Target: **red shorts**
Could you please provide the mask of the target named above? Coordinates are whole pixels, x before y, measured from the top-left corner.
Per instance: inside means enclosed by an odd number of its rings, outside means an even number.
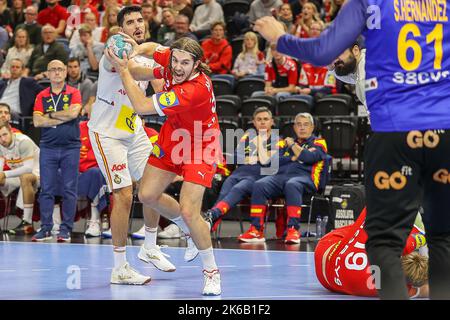
[[[183,177],[184,181],[185,181],[201,185],[211,189],[213,179],[216,172],[217,166],[214,164],[201,163],[199,164],[182,164],[176,165],[167,157],[158,158],[152,154],[149,158],[148,163],[153,166],[163,170],[172,172]]]

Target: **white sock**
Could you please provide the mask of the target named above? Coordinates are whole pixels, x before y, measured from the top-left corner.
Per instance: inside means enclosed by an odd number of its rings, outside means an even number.
[[[180,227],[180,228],[186,235],[190,235],[190,233],[189,229],[185,223],[181,216],[180,216],[176,218],[171,220],[173,222]]]
[[[53,211],[52,217],[54,225],[55,224],[61,224],[61,220],[60,207],[59,205],[55,205]]]
[[[122,267],[127,262],[126,257],[126,247],[118,247],[114,246],[114,266],[116,269]]]
[[[100,219],[100,213],[97,208],[96,206],[92,205],[91,206],[91,220],[94,221],[99,221]]]
[[[156,247],[157,233],[158,228],[152,228],[145,226],[145,235],[144,248],[149,249],[154,248]]]
[[[23,220],[29,223],[32,223],[33,205],[33,204],[29,205],[24,205],[23,214]]]
[[[217,270],[218,268],[216,264],[212,246],[210,248],[203,250],[199,250],[199,252],[203,265],[203,269],[207,271]]]

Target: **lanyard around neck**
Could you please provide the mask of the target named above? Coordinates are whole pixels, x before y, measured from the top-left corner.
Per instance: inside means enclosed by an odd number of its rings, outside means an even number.
[[[55,111],[56,113],[57,109],[57,106],[59,102],[63,92],[62,91],[58,94],[58,98],[56,102],[56,104],[53,97],[53,93],[51,91],[50,93],[52,101]]]

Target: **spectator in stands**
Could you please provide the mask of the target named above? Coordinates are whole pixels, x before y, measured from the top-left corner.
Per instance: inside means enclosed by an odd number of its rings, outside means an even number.
[[[189,30],[189,18],[183,14],[178,14],[176,18],[175,19],[175,30],[176,34],[174,39],[165,43],[166,46],[170,46],[173,42],[183,37],[187,37],[192,39],[196,41],[198,41],[197,37]]]
[[[292,11],[291,6],[287,3],[283,3],[279,8],[277,16],[277,19],[281,22],[286,26],[287,30],[291,30],[293,26],[293,20],[294,20]]]
[[[120,8],[116,6],[106,7],[105,13],[102,20],[102,24],[103,28],[101,37],[100,42],[105,43],[106,43],[107,39],[111,36],[109,32],[112,27],[114,26],[118,26],[117,17],[118,13],[120,10]]]
[[[41,25],[38,24],[36,20],[37,16],[37,9],[35,6],[31,5],[25,9],[25,19],[24,23],[20,24],[16,27],[16,31],[18,29],[25,29],[28,33],[30,41],[30,45],[31,44],[35,46],[41,43],[42,42],[41,29]]]
[[[152,5],[153,11],[153,20],[158,26],[161,25],[162,19],[162,8],[157,4],[156,0],[143,0],[143,4],[147,3]]]
[[[74,47],[71,51],[70,57],[75,57],[79,59],[80,63],[81,72],[85,74],[89,71],[98,71],[99,62],[103,54],[104,47],[101,43],[94,40],[92,35],[92,31],[90,27],[86,24],[82,24],[78,30],[80,35],[80,39],[81,43]]]
[[[80,25],[75,29],[68,27],[66,29],[66,36],[70,41],[69,46],[71,50],[82,43],[80,37],[79,28],[83,25],[87,25],[90,27],[93,40],[97,42],[100,42],[102,35],[103,31],[103,27],[99,27],[97,24],[97,19],[94,13],[87,13],[85,16],[85,23]]]
[[[302,11],[304,4],[308,3],[309,2],[314,4],[318,10],[319,11],[321,11],[322,5],[323,7],[322,2],[330,1],[328,0],[323,0],[325,1],[319,0],[295,0],[293,1],[289,1],[291,6],[294,18],[294,20],[297,20],[302,12]]]
[[[292,28],[291,33],[301,38],[308,38],[311,26],[313,22],[317,22],[323,24],[322,20],[321,20],[316,6],[312,3],[309,2],[303,5],[302,13],[295,23],[294,27]]]
[[[16,128],[12,126],[13,122],[11,115],[11,110],[10,106],[6,103],[0,102],[0,120],[5,121],[9,123],[13,132],[13,133],[20,132],[18,133],[22,132]]]
[[[159,26],[155,21],[154,16],[154,12],[153,5],[150,3],[143,3],[141,7],[142,7],[142,15],[145,21],[146,33],[145,37],[146,41],[155,42],[156,42]]]
[[[60,43],[56,42],[57,32],[53,26],[49,25],[45,25],[42,29],[42,34],[43,42],[35,47],[33,51],[29,61],[27,67],[30,71],[29,75],[30,74],[35,77],[36,81],[47,77],[46,71],[48,63],[53,60],[59,60],[66,64],[68,58],[68,54],[64,46]],[[53,0],[47,0],[50,1],[55,1]]]
[[[204,0],[202,5],[198,6],[195,10],[193,18],[190,26],[190,30],[200,39],[201,39],[207,35],[209,35],[213,27],[213,24],[218,21],[224,21],[224,14],[221,5],[216,2],[216,0]]]
[[[187,0],[173,0],[173,4],[172,8],[178,12],[178,14],[182,14],[188,17],[189,18],[189,22],[192,21],[194,14],[192,7],[187,4]]]
[[[87,21],[85,19],[87,14],[92,13],[95,15],[95,20],[96,22],[100,20],[100,16],[98,11],[96,7],[93,4],[92,6],[91,0],[80,0],[80,4],[79,5],[80,9],[80,13],[81,23],[87,23]]]
[[[287,215],[287,225],[288,227],[285,242],[296,244],[300,243],[300,222],[302,199],[305,192],[316,192],[319,184],[319,178],[324,167],[323,163],[327,155],[327,146],[324,140],[313,135],[314,127],[314,120],[310,113],[300,113],[295,117],[294,130],[296,134],[296,139],[289,137],[284,140],[288,149],[288,153],[285,158],[289,159],[287,164],[283,165],[276,175],[268,176],[259,180],[254,184],[251,199],[251,208],[250,213],[251,221],[251,225],[248,231],[238,237],[238,240],[245,242],[264,242],[264,225],[267,208],[267,201],[275,197],[285,196]]]
[[[10,11],[10,27],[11,27],[13,31],[18,25],[23,23],[25,20],[25,15],[24,11],[26,6],[24,0],[13,0],[12,3],[13,5]]]
[[[202,42],[202,47],[204,52],[204,56],[205,62],[210,68],[213,74],[230,74],[232,65],[232,50],[231,46],[227,40],[225,36],[225,23],[221,21],[217,21],[211,25],[211,38],[206,40]]]
[[[250,129],[243,135],[235,151],[234,160],[238,166],[225,181],[222,186],[216,203],[209,211],[208,209],[206,216],[211,225],[211,231],[215,231],[223,217],[228,211],[246,197],[251,195],[253,187],[256,181],[264,176],[263,168],[270,166],[271,157],[284,154],[283,145],[280,141],[272,142],[273,136],[271,135],[274,122],[272,112],[266,107],[261,107],[256,109],[253,115],[253,124],[256,130]],[[276,150],[273,145],[276,145]]]
[[[60,36],[64,37],[65,28],[66,26],[66,22],[70,16],[66,8],[58,4],[59,0],[46,0],[48,7],[44,9],[38,13],[37,21],[40,25],[44,26],[48,24],[52,25],[56,30],[56,35],[60,35]]]
[[[299,84],[300,86],[296,88],[298,94],[304,95],[308,95],[317,100],[328,94],[336,93],[336,79],[333,72],[329,71],[327,67],[316,67],[309,63],[303,63],[300,74]],[[310,38],[314,38],[319,36],[322,30],[322,24],[317,22],[312,22],[309,34]]]
[[[175,37],[175,19],[177,14],[176,11],[170,8],[164,8],[162,14],[162,21],[163,25],[159,28],[157,36],[157,42],[161,44],[163,44],[174,39]]]
[[[9,48],[4,62],[1,68],[1,77],[4,79],[10,79],[10,73],[11,61],[14,59],[19,59],[26,65],[30,59],[33,49],[33,47],[30,43],[27,31],[24,29],[16,29],[14,37],[14,46]],[[27,74],[22,74],[25,76]]]
[[[0,0],[0,26],[5,28],[5,30],[7,30],[8,35],[11,31],[10,22],[11,24],[10,17],[10,9],[9,11],[7,0]]]
[[[10,76],[9,80],[0,80],[0,102],[6,103],[10,106],[13,119],[18,120],[22,117],[30,117],[32,114],[35,99],[39,92],[44,88],[36,82],[33,78],[25,77],[23,76],[25,68],[24,67],[24,63],[19,59],[13,59],[10,63]]]
[[[82,97],[82,116],[86,113],[90,113],[91,106],[94,102],[96,97],[97,87],[97,82],[93,83],[85,74],[81,72],[80,63],[79,58],[73,57],[68,60],[67,66],[67,84],[79,90]]]
[[[32,218],[34,198],[39,182],[39,149],[35,143],[27,136],[21,133],[14,133],[8,121],[0,120],[0,190],[5,197],[21,186],[16,203],[16,206],[24,210],[22,221],[17,227],[8,231],[12,234],[30,234],[34,232],[32,224]],[[5,164],[9,170],[3,171]]]
[[[276,51],[276,45],[272,44],[270,47],[271,51],[272,60],[267,63],[265,71],[265,92],[257,91],[252,94],[253,97],[263,95],[275,96],[279,100],[283,97],[288,96],[296,92],[296,87],[298,80],[298,70],[297,63],[291,58]]]
[[[264,53],[259,50],[258,38],[256,34],[250,31],[245,34],[243,44],[242,50],[237,57],[235,61],[234,66],[231,73],[238,79],[248,76],[264,76],[265,62]]]
[[[276,8],[280,7],[283,3],[283,1],[279,0],[256,0],[251,3],[249,13],[248,12],[250,22],[255,22],[256,20],[265,16],[270,16],[274,14],[275,13],[276,15]]]
[[[328,5],[326,6],[325,15],[325,20],[328,24],[329,23],[335,19],[342,6],[345,2],[347,0],[328,0]]]
[[[48,73],[51,85],[37,96],[33,116],[33,122],[36,127],[42,127],[41,133],[40,150],[41,193],[39,198],[42,224],[41,230],[33,236],[32,241],[43,241],[51,238],[52,220],[52,214],[56,192],[58,170],[61,170],[63,199],[62,210],[64,214],[57,241],[70,241],[70,234],[73,226],[76,208],[80,149],[80,135],[78,119],[81,108],[81,94],[78,90],[65,84],[67,73],[66,67],[62,61],[54,60],[48,64]]]

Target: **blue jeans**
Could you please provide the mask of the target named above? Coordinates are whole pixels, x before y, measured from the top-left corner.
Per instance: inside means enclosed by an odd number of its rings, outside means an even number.
[[[68,149],[63,147],[59,148],[51,148],[41,147],[40,152],[40,178],[41,190],[39,198],[40,205],[41,221],[42,228],[51,229],[53,225],[52,215],[54,206],[55,195],[62,194],[63,199],[62,208],[63,215],[60,230],[72,231],[76,210],[80,148],[72,148]],[[58,183],[58,178],[62,180],[62,183]],[[60,168],[61,175],[57,174]],[[62,185],[62,190],[57,189]]]

